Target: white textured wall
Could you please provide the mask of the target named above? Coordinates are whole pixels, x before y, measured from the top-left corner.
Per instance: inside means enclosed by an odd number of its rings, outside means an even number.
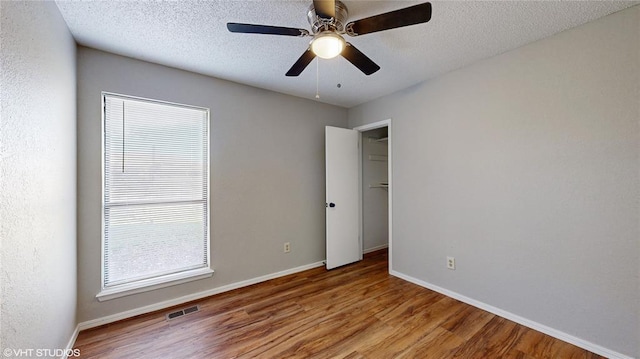
[[[369,188],[369,185],[373,185],[378,184],[382,181],[388,181],[388,161],[375,161],[369,160],[369,155],[377,155],[388,156],[388,147],[387,142],[373,142],[368,140],[369,137],[374,138],[379,138],[386,137],[388,132],[387,128],[381,128],[368,131],[362,133],[362,196],[363,241],[363,249],[366,251],[379,248],[388,244],[388,189],[382,188]]]
[[[634,357],[640,357],[640,210],[639,206],[640,190],[640,6],[628,9],[349,110],[349,127],[393,117],[393,225],[393,269],[411,277],[431,283],[609,349]],[[457,268],[454,272],[445,268],[445,256],[455,256]]]
[[[78,315],[81,322],[121,312],[324,260],[325,256],[324,125],[347,127],[347,109],[340,108],[132,59],[80,47],[78,53],[78,83],[79,277],[79,302]],[[101,221],[101,106],[100,91],[105,91],[207,107],[211,109],[211,259],[215,273],[211,278],[98,303],[94,296],[100,291]],[[283,242],[291,242],[291,253],[283,253]]]
[[[76,84],[75,68],[76,46],[54,2],[2,2],[0,3],[1,21],[1,71],[0,174],[1,308],[1,349],[48,349],[65,348],[75,328],[76,294]]]

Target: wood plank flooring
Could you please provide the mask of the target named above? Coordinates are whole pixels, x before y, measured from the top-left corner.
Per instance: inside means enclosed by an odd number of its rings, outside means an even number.
[[[173,308],[144,315],[81,332],[74,347],[81,351],[81,358],[172,358],[343,358],[347,359],[386,358],[602,358],[597,355],[440,294],[389,275],[387,268],[387,251],[383,250],[369,254],[359,263],[328,271],[318,268],[217,295]],[[165,314],[194,304],[200,305],[200,311],[169,321],[165,320]]]

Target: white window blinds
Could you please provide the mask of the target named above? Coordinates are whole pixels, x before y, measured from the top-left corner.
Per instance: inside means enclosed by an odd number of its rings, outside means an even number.
[[[208,244],[208,129],[209,113],[207,109],[165,103],[104,93],[104,179],[103,288],[114,286],[201,268],[209,268]]]

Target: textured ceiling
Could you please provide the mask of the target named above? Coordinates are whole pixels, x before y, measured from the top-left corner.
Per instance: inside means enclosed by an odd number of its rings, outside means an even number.
[[[381,66],[381,70],[368,77],[341,57],[329,60],[314,60],[299,77],[285,77],[285,73],[307,48],[310,38],[231,33],[226,30],[226,22],[241,22],[309,29],[306,14],[311,1],[127,1],[75,1],[55,0],[74,37],[79,44],[118,54],[191,71],[253,86],[311,99],[315,98],[317,84],[319,88],[320,101],[345,107],[351,107],[388,94],[447,72],[504,52],[634,5],[640,2],[600,1],[433,1],[433,14],[430,22],[346,39]],[[365,1],[343,0],[349,10],[349,20],[355,20],[420,3],[425,1]]]

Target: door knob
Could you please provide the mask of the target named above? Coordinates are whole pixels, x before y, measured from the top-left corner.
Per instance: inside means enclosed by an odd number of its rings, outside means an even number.
[[[329,203],[329,207],[332,208],[336,207],[336,204],[334,203]]]

